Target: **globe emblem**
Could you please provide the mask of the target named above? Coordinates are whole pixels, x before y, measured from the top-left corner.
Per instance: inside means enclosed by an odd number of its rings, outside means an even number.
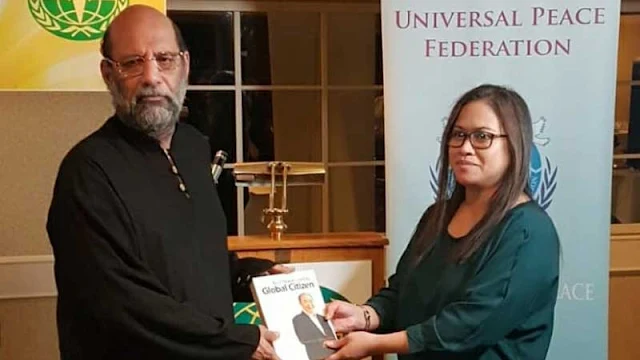
[[[259,311],[255,303],[251,302],[238,302],[233,304],[235,321],[238,324],[250,324],[259,325],[263,323],[260,317]],[[337,292],[331,289],[325,287],[321,287],[321,292],[325,303],[328,303],[334,300],[340,300],[350,302],[348,299]]]
[[[130,0],[59,0],[55,1],[45,0],[28,0],[28,4],[30,12],[37,23],[50,33],[64,39],[74,41],[88,41],[101,39],[108,26],[116,15],[128,6]]]

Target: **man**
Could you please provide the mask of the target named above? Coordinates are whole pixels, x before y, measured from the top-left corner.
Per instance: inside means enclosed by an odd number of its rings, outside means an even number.
[[[61,164],[48,217],[47,228],[55,257],[55,273],[58,290],[58,324],[61,359],[277,359],[271,344],[277,335],[260,326],[234,324],[232,290],[246,289],[248,276],[262,271],[282,272],[290,269],[257,262],[248,263],[228,254],[225,221],[210,172],[210,153],[206,139],[189,125],[177,122],[186,91],[189,71],[189,56],[179,31],[167,17],[151,7],[131,6],[114,19],[103,39],[101,72],[112,98],[116,113],[102,127],[75,146],[67,155]],[[259,266],[252,270],[242,270],[244,265]]]
[[[310,360],[314,360],[323,359],[332,354],[333,351],[323,346],[324,340],[335,340],[336,338],[328,322],[324,316],[315,313],[313,299],[311,295],[307,293],[301,293],[298,297],[302,312],[298,314],[292,319],[294,330],[300,342],[305,345],[307,354]]]

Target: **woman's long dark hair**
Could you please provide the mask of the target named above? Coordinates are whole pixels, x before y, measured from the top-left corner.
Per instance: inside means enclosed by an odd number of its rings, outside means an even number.
[[[430,210],[423,230],[413,236],[417,236],[411,253],[416,264],[425,254],[429,252],[440,234],[444,234],[453,216],[465,197],[465,188],[457,182],[450,198],[448,191],[451,176],[448,141],[462,109],[471,102],[481,101],[490,106],[499,120],[507,136],[510,162],[491,200],[487,212],[465,237],[459,240],[450,258],[456,262],[464,262],[485,242],[490,234],[523,192],[530,196],[529,185],[529,170],[531,147],[533,146],[531,117],[527,104],[519,94],[508,88],[496,85],[484,84],[470,90],[461,96],[453,107],[442,135],[439,163],[438,191],[435,203]]]

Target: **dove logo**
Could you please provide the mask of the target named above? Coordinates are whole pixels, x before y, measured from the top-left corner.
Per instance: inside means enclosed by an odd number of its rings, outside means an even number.
[[[531,151],[530,165],[529,188],[534,200],[544,209],[548,209],[552,202],[557,183],[556,183],[558,168],[552,164],[549,158],[540,151],[540,147],[545,147],[550,143],[550,139],[545,133],[547,122],[546,117],[541,117],[532,122],[533,128],[533,143]],[[435,197],[438,191],[439,164],[429,167],[430,177],[430,185]],[[450,168],[446,170],[449,171],[449,180],[447,193],[449,197],[455,187],[455,180]],[[443,124],[446,124],[446,118],[443,118]],[[442,138],[438,137],[436,141],[440,142]]]

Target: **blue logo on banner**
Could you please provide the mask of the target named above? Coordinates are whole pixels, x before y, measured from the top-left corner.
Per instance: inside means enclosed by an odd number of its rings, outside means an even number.
[[[534,144],[531,151],[529,187],[534,200],[545,210],[551,205],[556,187],[557,166],[553,166],[548,157],[541,154],[539,147],[544,147],[550,143],[550,138],[545,135],[546,118],[540,117],[538,120],[533,122],[533,130]],[[439,164],[429,167],[430,175],[430,185],[433,192],[437,195],[438,189],[438,184]],[[450,173],[448,186],[448,195],[450,195],[455,187],[455,180],[451,169],[447,169]],[[446,123],[446,118],[444,118],[442,123]],[[441,141],[439,136],[436,141]]]

